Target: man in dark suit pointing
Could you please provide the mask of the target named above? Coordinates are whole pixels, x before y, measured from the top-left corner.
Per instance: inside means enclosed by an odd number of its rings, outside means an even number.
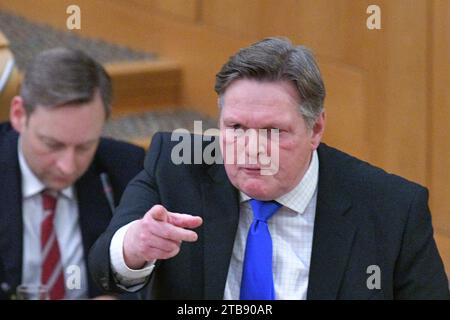
[[[90,247],[107,226],[116,204],[127,184],[142,168],[144,152],[141,148],[121,142],[100,138],[103,126],[111,111],[111,85],[109,77],[102,66],[80,51],[60,48],[42,52],[31,62],[25,73],[19,96],[14,97],[11,103],[10,123],[0,124],[0,179],[4,189],[0,194],[0,299],[13,298],[18,285],[47,286],[49,299],[73,299],[93,297],[100,294],[100,290],[95,286],[87,270],[87,255]]]
[[[199,164],[188,161],[180,164],[177,154],[180,143],[169,134],[161,134],[154,137],[142,171],[127,187],[114,218],[108,228],[91,249],[89,260],[94,279],[106,290],[138,290],[148,284],[148,297],[164,299],[440,299],[449,297],[448,285],[442,262],[434,242],[426,189],[368,164],[321,143],[325,125],[323,106],[325,91],[319,70],[311,53],[304,47],[294,47],[287,39],[269,38],[241,50],[228,61],[217,75],[215,89],[219,96],[220,118],[220,136],[211,143],[221,145],[214,163],[205,160]],[[183,152],[197,151],[196,137],[187,137],[190,142]],[[212,146],[206,142],[200,152],[204,158]],[[194,154],[189,160],[199,158]]]

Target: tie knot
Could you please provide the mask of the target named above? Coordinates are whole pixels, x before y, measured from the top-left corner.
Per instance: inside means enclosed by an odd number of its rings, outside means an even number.
[[[260,221],[267,222],[272,216],[281,206],[282,205],[273,200],[271,201],[263,201],[252,199],[250,202],[253,212],[254,216],[254,220],[258,220]]]
[[[57,197],[54,195],[48,190],[44,190],[42,193],[43,207],[44,211],[54,211],[56,207]]]

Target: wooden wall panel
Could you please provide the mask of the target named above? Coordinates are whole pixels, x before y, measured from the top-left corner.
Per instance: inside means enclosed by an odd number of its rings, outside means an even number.
[[[195,23],[199,20],[200,16],[199,17],[200,11],[200,0],[153,0],[155,10],[159,10],[163,13],[169,14],[169,19],[173,18],[177,18],[184,19],[189,22]]]
[[[47,0],[43,1],[21,0],[16,1],[4,1],[0,3],[0,9],[8,10],[25,16],[35,21],[38,21],[50,24],[59,28],[66,28],[66,19],[68,15],[66,13],[66,8],[73,3],[73,1],[67,0]],[[101,7],[98,2],[96,7],[97,13],[101,12]],[[84,2],[89,3],[85,1],[81,1],[84,7]],[[83,19],[83,9],[81,13]]]
[[[431,201],[431,207],[434,213],[434,222],[437,230],[447,236],[450,244],[450,59],[450,1],[436,0],[430,3],[431,14],[430,21],[433,36],[430,40],[431,49],[430,60],[430,67],[432,73],[429,79],[431,83],[430,102],[430,108],[426,111],[430,118],[429,126],[430,132],[429,143],[431,148],[429,162],[430,179]],[[450,251],[450,245],[447,247]]]
[[[340,146],[344,151],[363,159],[368,160],[368,156],[369,146],[367,142],[368,137],[367,118],[367,113],[365,109],[365,84],[367,80],[363,71],[354,67],[346,65],[334,63],[327,63],[326,60],[318,58],[319,62],[321,66],[321,70],[327,91],[326,104],[326,127],[324,141],[331,145]]]
[[[147,111],[150,109],[162,109],[169,106],[175,108],[180,106],[179,96],[181,81],[181,70],[178,64],[169,61],[165,61],[161,59],[156,62],[114,63],[105,66],[112,79],[114,97],[113,102],[112,117],[119,117],[127,114]]]
[[[251,0],[247,1],[237,0],[229,0],[225,1],[203,1],[202,6],[202,21],[208,26],[217,29],[217,32],[225,32],[229,34],[233,34],[236,37],[247,37],[258,38],[260,35],[262,24],[267,22],[262,19],[262,12],[265,1]]]
[[[286,0],[282,1],[276,0],[270,0],[265,2],[261,19],[259,36],[278,35],[285,35],[297,43],[303,43],[314,49],[317,54],[338,60],[345,63],[361,66],[358,60],[354,60],[359,56],[358,52],[361,48],[360,44],[362,40],[361,35],[365,27],[365,7],[363,1],[340,0],[331,1],[325,0],[308,1]],[[347,50],[349,46],[352,50]]]
[[[190,23],[194,23],[198,21],[200,17],[200,10],[201,0],[127,0],[125,4],[129,7],[134,7],[138,9],[147,13],[152,12],[158,14],[165,15],[169,19],[180,19]],[[115,3],[123,7],[125,2],[122,0],[108,0]],[[100,0],[96,0],[97,4]],[[106,6],[109,4],[105,4]]]
[[[387,1],[385,8],[385,28],[390,32],[386,32],[386,46],[387,54],[385,74],[385,80],[378,89],[386,91],[386,106],[380,106],[379,112],[386,113],[384,127],[386,139],[383,148],[377,152],[384,154],[383,164],[392,171],[401,173],[408,178],[426,185],[427,123],[426,119],[427,111],[427,43],[426,39],[427,25],[427,7],[425,1],[404,1]]]

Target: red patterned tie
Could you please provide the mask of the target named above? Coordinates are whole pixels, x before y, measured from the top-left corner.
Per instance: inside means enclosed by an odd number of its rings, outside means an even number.
[[[64,281],[64,276],[59,247],[54,226],[55,211],[57,199],[47,191],[43,191],[42,195],[44,214],[44,219],[41,225],[41,239],[42,261],[42,266],[41,283],[49,288],[49,295],[51,300],[63,299],[65,294]]]

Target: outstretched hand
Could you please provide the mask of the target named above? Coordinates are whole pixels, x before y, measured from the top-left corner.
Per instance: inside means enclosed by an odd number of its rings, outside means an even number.
[[[162,205],[155,205],[146,213],[144,217],[130,226],[125,236],[123,246],[123,250],[125,261],[128,267],[132,269],[139,269],[143,267],[146,262],[155,260],[172,258],[178,254],[182,241],[195,242],[198,238],[197,233],[191,230],[200,226],[203,222],[201,217],[167,211]]]

